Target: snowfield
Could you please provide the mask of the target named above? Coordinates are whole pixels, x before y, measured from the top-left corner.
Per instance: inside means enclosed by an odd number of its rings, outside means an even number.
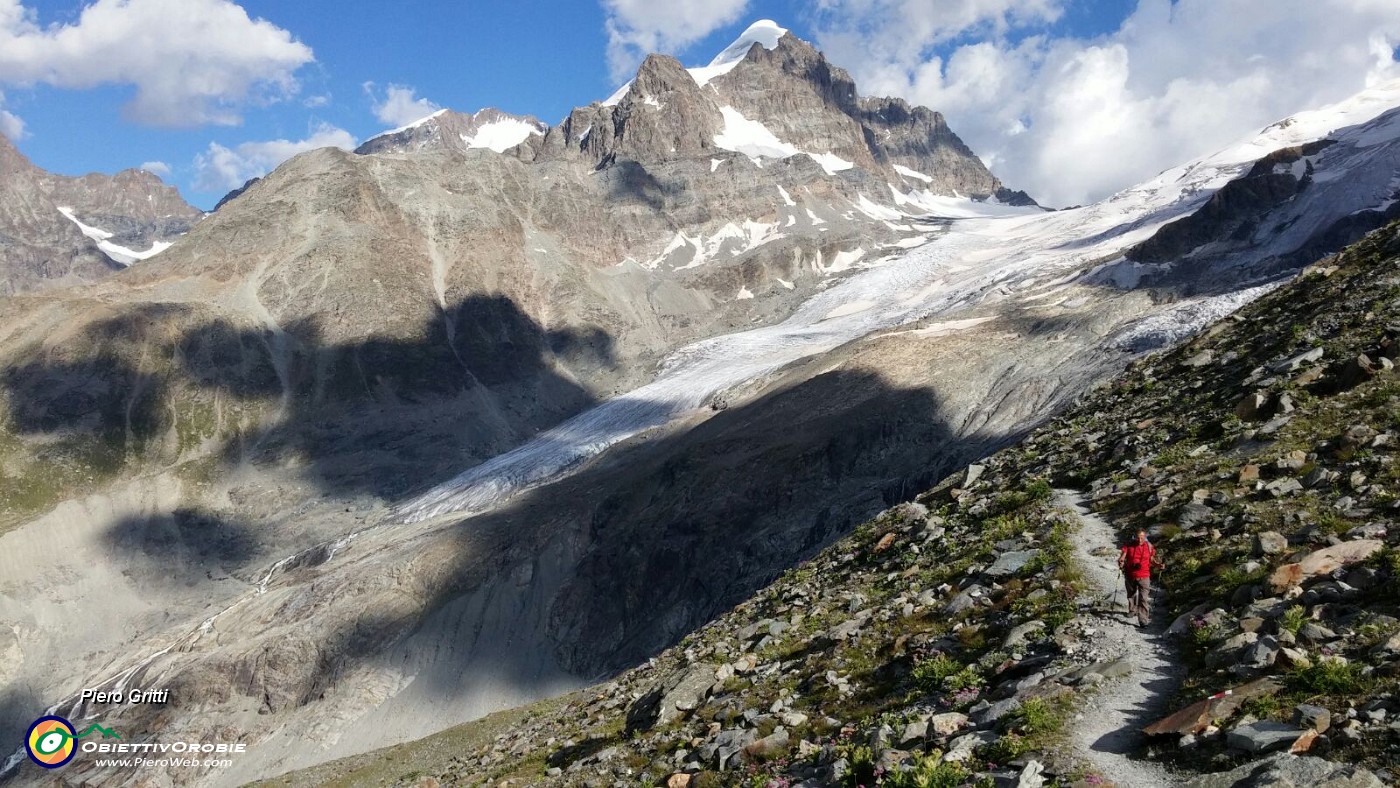
[[[149,249],[142,251],[133,250],[109,241],[114,233],[90,226],[76,218],[72,207],[60,206],[58,211],[76,225],[83,235],[93,240],[101,251],[114,261],[127,267],[139,261],[151,258],[172,246],[172,242],[154,241]]]

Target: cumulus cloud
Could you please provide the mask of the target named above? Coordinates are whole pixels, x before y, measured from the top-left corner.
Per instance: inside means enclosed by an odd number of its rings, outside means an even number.
[[[374,83],[368,81],[363,87],[371,99],[373,112],[379,121],[393,127],[401,127],[421,119],[441,109],[439,105],[425,98],[417,98],[414,87],[392,84],[388,86],[382,99],[377,96]]]
[[[251,19],[243,8],[230,0],[95,0],[83,7],[75,22],[40,26],[35,11],[16,0],[0,0],[0,83],[27,85],[42,83],[58,87],[80,89],[110,84],[135,86],[135,94],[124,112],[134,122],[159,126],[192,126],[210,123],[229,125],[240,122],[240,108],[250,103],[276,100],[297,92],[296,69],[313,60],[312,50],[267,20]]]
[[[1400,76],[1394,48],[1400,41],[1400,4],[1385,0],[1140,0],[1116,32],[1092,39],[1053,36],[1048,25],[1061,13],[1061,0],[1011,3],[1000,0],[960,0],[934,16],[928,5],[899,0],[822,0],[818,13],[819,41],[832,59],[851,68],[865,93],[900,95],[944,112],[950,124],[1005,181],[1049,204],[1060,205],[1096,200],[1174,165],[1211,152],[1292,113],[1342,99],[1370,85]]]
[[[170,165],[162,161],[150,161],[140,164],[139,169],[149,172],[162,178],[170,177],[171,171]]]
[[[670,2],[657,2],[653,0],[601,0],[607,18],[605,25],[609,40],[608,63],[613,78],[620,82],[628,79],[645,55],[655,52],[674,53],[695,42],[721,27],[736,21],[749,5],[749,0],[674,0]]]
[[[323,123],[313,129],[307,138],[297,141],[279,140],[244,142],[231,149],[212,141],[205,152],[196,156],[194,162],[196,173],[195,186],[198,190],[209,192],[230,190],[239,187],[252,178],[261,177],[283,162],[303,152],[325,147],[354,148],[357,139],[343,129]]]
[[[4,109],[5,100],[4,95],[0,93],[0,134],[13,142],[17,142],[27,136],[24,121],[18,116]]]

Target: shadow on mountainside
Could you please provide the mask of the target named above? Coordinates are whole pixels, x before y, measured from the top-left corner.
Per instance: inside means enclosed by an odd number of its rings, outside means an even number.
[[[59,348],[0,373],[10,423],[15,433],[100,445],[133,459],[172,464],[206,453],[210,443],[227,467],[244,462],[289,466],[324,493],[391,498],[432,479],[497,454],[596,402],[568,370],[613,365],[613,339],[599,328],[546,330],[504,296],[469,297],[404,338],[374,338],[341,343],[327,338],[328,331],[315,321],[298,322],[276,331],[205,320],[201,311],[189,305],[148,305],[121,317],[97,321]]]
[[[756,400],[717,412],[689,429],[674,428],[649,440],[632,440],[593,460],[575,475],[529,490],[499,509],[396,545],[400,560],[363,565],[354,545],[335,563],[317,557],[287,568],[269,593],[294,612],[311,587],[341,581],[336,616],[270,617],[238,653],[187,664],[171,682],[171,690],[218,704],[244,694],[275,710],[313,704],[358,666],[398,667],[418,659],[423,691],[456,698],[464,691],[464,667],[520,694],[537,693],[546,661],[576,676],[595,677],[639,663],[733,606],[880,511],[919,493],[960,465],[1016,437],[1006,433],[956,437],[931,389],[894,387],[877,374],[836,370],[788,384]],[[612,340],[600,331],[545,331],[504,297],[465,300],[410,340],[329,341],[317,325],[292,325],[277,333],[198,319],[191,309],[162,307],[98,325],[89,357],[37,360],[2,373],[10,420],[25,436],[60,435],[115,443],[133,457],[174,459],[208,441],[224,440],[212,455],[221,468],[247,462],[289,467],[322,494],[395,499],[504,451],[594,403],[593,397],[560,369],[612,364]],[[104,537],[134,570],[155,575],[157,556],[170,564],[163,582],[192,582],[209,572],[265,568],[253,526],[223,514],[191,510],[121,522]],[[533,643],[525,629],[532,626],[552,653],[547,660],[523,656],[511,643]],[[481,645],[483,616],[494,616],[501,643]],[[164,725],[134,708],[125,724]],[[375,595],[404,582],[390,600]]]
[[[534,596],[532,585],[558,590],[547,598],[546,634],[559,664],[574,675],[593,678],[640,663],[727,610],[889,505],[910,499],[955,468],[1011,436],[957,440],[943,421],[937,395],[926,389],[893,388],[873,373],[828,372],[745,405],[725,410],[689,430],[620,447],[575,475],[527,492],[500,509],[464,520],[448,529],[454,544],[446,582],[423,609],[397,617],[370,610],[342,630],[324,652],[340,656],[323,667],[318,686],[361,660],[382,660],[389,644],[423,628],[495,577],[517,576],[522,599]],[[500,663],[482,668],[519,687],[531,687],[530,659],[501,657]],[[432,693],[459,694],[461,677],[450,667],[419,677]],[[539,557],[554,551],[573,555],[577,569],[552,578]]]

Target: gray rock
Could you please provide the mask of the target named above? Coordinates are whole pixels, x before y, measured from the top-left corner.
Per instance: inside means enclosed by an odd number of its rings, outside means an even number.
[[[1015,788],[1041,788],[1045,785],[1044,767],[1039,761],[1032,759],[1023,767],[1015,784]]]
[[[1185,529],[1190,529],[1208,522],[1213,519],[1214,513],[1211,508],[1201,503],[1192,502],[1183,506],[1179,512],[1177,518],[1178,525]]]
[[[1279,644],[1275,637],[1265,636],[1246,648],[1238,659],[1243,667],[1254,669],[1263,669],[1273,665],[1278,656]]]
[[[1003,642],[1002,647],[1008,649],[1022,644],[1027,640],[1030,635],[1045,629],[1045,623],[1040,620],[1031,620],[1014,627],[1007,635]]]
[[[928,719],[928,729],[940,736],[948,736],[967,726],[970,722],[968,715],[958,712],[946,712],[934,715]]]
[[[1035,550],[1028,551],[1017,551],[1002,553],[985,573],[994,578],[1003,578],[1016,574],[1032,561],[1039,553]]]
[[[995,743],[1000,737],[992,731],[975,731],[958,737],[951,742],[947,751],[943,756],[943,760],[947,762],[959,762],[967,760],[972,757],[978,748]]]
[[[901,746],[926,739],[929,725],[927,721],[915,721],[906,725],[900,735],[900,742]]]
[[[700,753],[704,762],[711,764],[718,770],[723,771],[733,764],[732,759],[746,747],[756,741],[757,737],[754,731],[747,729],[732,729],[722,731],[700,748]]]
[[[1197,777],[1185,783],[1186,788],[1384,788],[1384,783],[1373,773],[1363,767],[1350,764],[1332,762],[1313,756],[1297,756],[1284,753],[1243,765],[1227,772]]]
[[[1286,551],[1288,547],[1288,541],[1283,535],[1275,531],[1266,531],[1255,535],[1255,550],[1258,555],[1277,555]]]
[[[1268,721],[1258,721],[1236,727],[1226,737],[1228,746],[1251,753],[1260,753],[1290,747],[1305,731],[1301,728],[1290,724]]]
[[[944,608],[946,613],[955,615],[973,607],[981,600],[986,598],[987,589],[979,585],[973,584],[956,595]]]
[[[667,678],[664,682],[633,702],[626,712],[626,726],[628,731],[646,730],[658,725],[663,725],[680,718],[687,712],[692,711],[703,701],[716,681],[716,670],[712,665],[696,664]]]
[[[1324,348],[1316,347],[1271,365],[1270,370],[1276,373],[1290,373],[1298,370],[1305,366],[1321,360],[1325,355]]]
[[[993,725],[1009,714],[1020,708],[1022,704],[1020,700],[1014,697],[991,703],[982,701],[972,707],[969,711],[970,719],[980,727]]]
[[[968,466],[963,484],[964,489],[970,487],[978,481],[986,470],[986,466],[979,464],[973,464]]]
[[[1303,491],[1304,487],[1302,483],[1296,479],[1292,478],[1287,478],[1274,481],[1266,485],[1265,489],[1274,497],[1277,498],[1294,495]]]
[[[1300,704],[1295,707],[1292,720],[1294,724],[1304,728],[1310,728],[1316,730],[1320,733],[1325,733],[1331,725],[1331,716],[1330,711],[1323,707],[1307,704]]]
[[[1214,352],[1208,349],[1195,355],[1183,362],[1183,365],[1189,368],[1199,368],[1207,366],[1214,360]]]

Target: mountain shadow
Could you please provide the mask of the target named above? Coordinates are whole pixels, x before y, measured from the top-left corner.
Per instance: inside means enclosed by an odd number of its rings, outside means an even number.
[[[42,356],[0,372],[9,424],[15,433],[103,446],[127,457],[172,464],[207,449],[211,440],[225,466],[246,462],[287,465],[324,493],[388,498],[506,450],[596,402],[572,372],[614,366],[612,336],[598,327],[546,330],[504,295],[468,297],[403,337],[332,340],[326,325],[313,319],[267,330],[206,318],[198,308],[185,305],[147,305],[120,317],[96,322],[63,348],[63,357]]]
[[[543,631],[554,662],[574,676],[596,678],[636,665],[712,620],[882,510],[914,496],[957,467],[1015,437],[1011,435],[956,436],[946,423],[936,393],[925,388],[895,388],[875,373],[835,371],[794,384],[749,403],[721,411],[688,430],[619,446],[574,475],[529,490],[500,508],[447,527],[442,538],[455,540],[458,563],[429,603],[408,614],[368,609],[338,629],[319,653],[326,655],[312,684],[315,696],[357,664],[389,662],[408,640],[442,654],[459,626],[457,609],[481,604],[463,601],[512,592],[544,609],[521,608],[508,640],[521,645]],[[540,659],[517,648],[501,651],[488,644],[470,659],[474,675],[491,675],[493,683],[528,690],[538,685]],[[430,695],[452,696],[464,692],[463,664],[441,659],[416,678]],[[541,557],[570,555],[566,567]],[[532,621],[542,616],[545,623],[531,633]]]

